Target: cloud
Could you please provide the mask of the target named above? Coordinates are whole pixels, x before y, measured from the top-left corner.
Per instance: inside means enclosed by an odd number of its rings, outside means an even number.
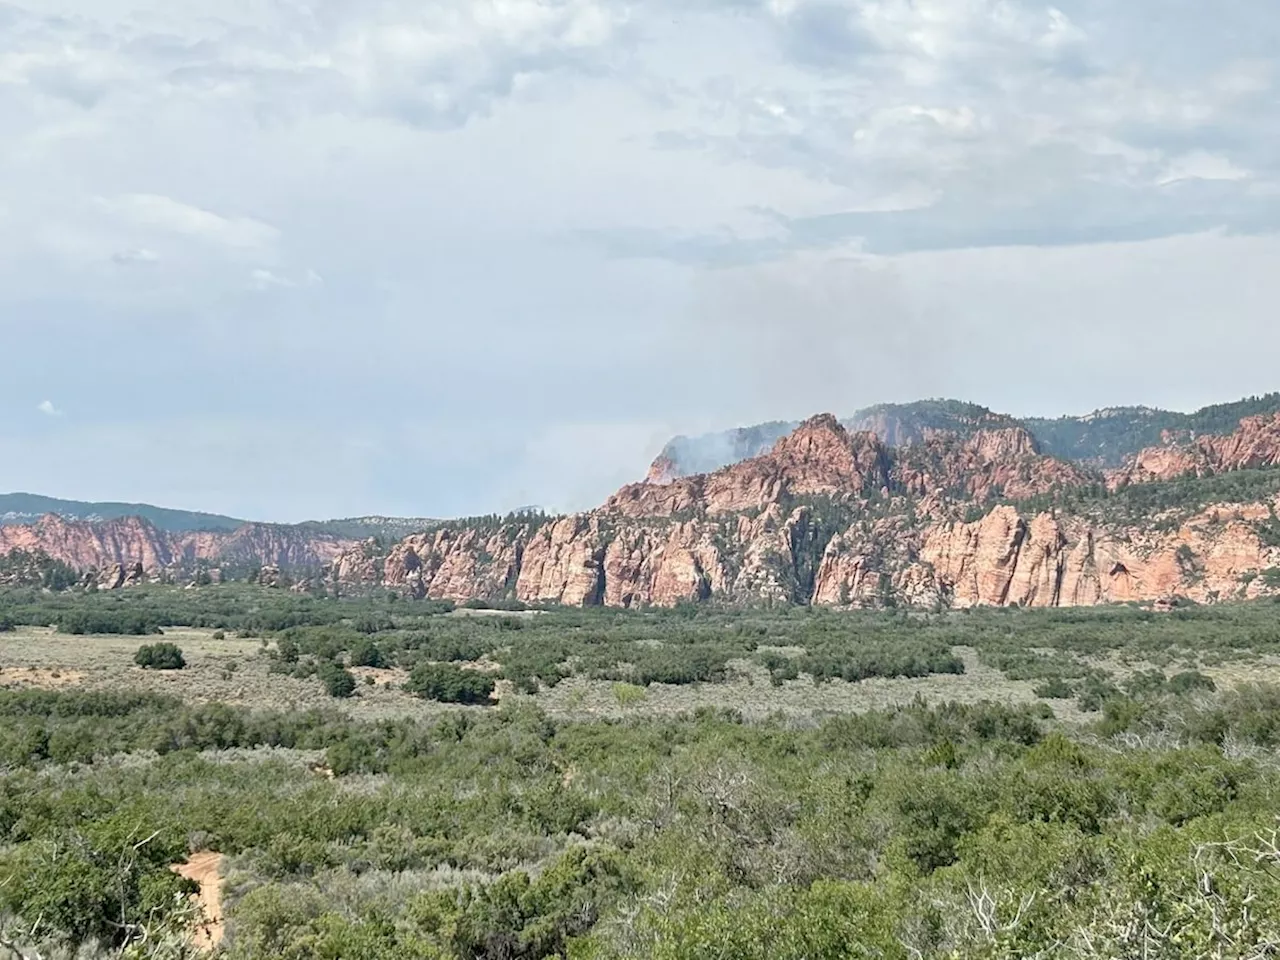
[[[62,417],[62,411],[57,408],[51,400],[44,400],[37,405],[37,411],[49,417]]]
[[[263,268],[258,268],[251,271],[250,278],[254,289],[265,290],[273,288],[292,288],[298,286],[294,282],[271,271]]]
[[[174,234],[238,250],[255,250],[271,246],[280,234],[275,227],[250,217],[242,216],[229,217],[158,194],[129,194],[109,199],[98,199],[102,209],[126,223],[162,232]]]
[[[285,6],[235,14],[218,7],[186,17],[148,13],[101,20],[94,5],[76,2],[77,16],[44,15],[33,8],[11,8],[20,46],[0,56],[0,83],[21,87],[86,110],[145,97],[148,91],[208,102],[239,97],[270,113],[362,112],[434,129],[463,125],[541,74],[594,72],[608,67],[608,52],[629,18],[625,5],[609,0],[479,0],[475,2],[386,0],[364,3],[336,1],[319,4],[314,10]]]
[[[685,262],[744,262],[861,238],[871,250],[930,249],[972,244],[1099,242],[1170,235],[1218,226],[1249,231],[1280,228],[1274,206],[1255,207],[1256,188],[1280,184],[1280,127],[1266,105],[1273,90],[1273,62],[1254,57],[1259,35],[1280,40],[1280,13],[1262,4],[1242,2],[1222,8],[1185,8],[1161,21],[1198,51],[1175,72],[1142,36],[1151,4],[1130,4],[1122,11],[1083,0],[1058,8],[1013,0],[781,0],[755,5],[789,68],[734,74],[689,87],[700,106],[684,126],[659,131],[652,142],[660,149],[714,155],[724,163],[790,171],[838,187],[845,197],[814,214],[779,210],[790,229],[786,238],[727,240],[722,232],[630,229],[601,235],[606,244]],[[1237,184],[1231,190],[1164,190],[1169,184],[1203,180]],[[1236,49],[1214,41],[1246,33]]]
[[[307,3],[228,3],[223,0],[0,0],[0,176],[5,184],[0,242],[0,336],[15,357],[58,351],[60,405],[76,412],[55,431],[39,416],[1,425],[0,458],[12,486],[87,496],[163,498],[238,514],[481,512],[529,502],[585,507],[642,470],[667,434],[955,392],[1016,411],[1051,412],[1121,400],[1186,404],[1274,386],[1274,237],[1280,230],[1280,119],[1275,100],[1280,6],[1259,1],[1056,0],[317,0]],[[40,364],[14,364],[0,383],[0,403],[19,411],[50,389]],[[149,377],[117,378],[102,404],[102,370],[161,370],[199,388],[156,394]],[[72,471],[90,450],[102,471]],[[91,490],[111,477],[140,489]],[[287,482],[264,485],[260,478],[287,466]],[[1218,344],[1223,353],[1208,370],[1199,355]]]
[[[440,3],[389,5],[376,16],[337,37],[330,54],[334,77],[361,108],[427,127],[452,127],[466,122],[470,117],[487,112],[495,101],[508,96],[531,77],[560,70],[593,71],[606,66],[605,54],[627,17],[621,6],[592,0],[482,0],[466,4]]]
[[[138,248],[130,250],[118,251],[112,255],[112,261],[119,265],[126,266],[137,264],[150,264],[158,262],[160,258],[155,252],[145,248]]]
[[[1238,181],[1249,180],[1252,176],[1251,172],[1235,165],[1227,157],[1203,151],[1195,151],[1189,154],[1171,159],[1165,172],[1158,182],[1162,186],[1187,180]]]

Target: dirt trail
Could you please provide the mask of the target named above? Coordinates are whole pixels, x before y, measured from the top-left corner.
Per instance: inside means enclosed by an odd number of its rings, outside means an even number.
[[[57,689],[81,684],[85,679],[85,674],[79,671],[63,670],[56,668],[40,668],[32,667],[0,667],[0,686],[34,687],[40,689]]]
[[[221,898],[221,871],[225,858],[220,854],[209,850],[191,855],[187,863],[174,865],[172,869],[181,876],[197,883],[200,887],[197,897],[203,911],[203,921],[194,934],[195,945],[202,950],[211,950],[220,943],[225,932]]]

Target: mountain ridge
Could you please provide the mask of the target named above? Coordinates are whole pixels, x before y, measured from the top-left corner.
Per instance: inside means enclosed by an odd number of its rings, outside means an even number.
[[[1187,414],[1144,406],[1100,408],[1086,415],[1054,417],[1014,417],[971,402],[945,399],[878,404],[857,411],[840,421],[851,430],[872,430],[892,447],[919,441],[925,430],[948,430],[965,434],[986,425],[1024,426],[1046,452],[1065,459],[1080,460],[1101,467],[1116,467],[1146,448],[1158,445],[1166,431],[1221,434],[1230,433],[1244,416],[1280,412],[1280,391],[1207,406]],[[772,421],[756,425],[672,438],[650,467],[649,479],[662,482],[697,473],[705,473],[766,452],[779,438],[799,426],[799,421]]]
[[[872,432],[850,432],[830,414],[811,418],[765,453],[706,475],[628,485],[595,511],[528,522],[449,526],[404,540],[382,556],[367,552],[338,560],[318,587],[329,589],[379,585],[435,599],[513,598],[524,602],[625,607],[707,601],[855,606],[968,607],[978,605],[1071,606],[1121,602],[1168,604],[1251,598],[1280,592],[1280,415],[1248,418],[1222,442],[1173,441],[1168,477],[1140,469],[1106,471],[1053,457],[1022,426],[927,434],[919,445],[888,449]]]
[[[108,501],[77,501],[21,492],[0,494],[0,526],[34,524],[47,515],[55,515],[68,520],[105,521],[140,517],[165,533],[230,533],[249,525],[299,528],[354,539],[378,535],[400,537],[442,521],[436,518],[387,517],[378,515],[285,523],[246,520],[219,514],[158,506],[152,504]]]
[[[0,527],[0,554],[44,555],[114,587],[222,568],[259,571],[260,582],[334,594],[381,588],[431,600],[510,599],[545,604],[639,606],[705,601],[863,606],[1084,605],[1114,602],[1208,602],[1280,592],[1280,412],[1252,413],[1225,435],[1163,428],[1157,445],[1129,454],[1119,467],[1059,456],[1020,421],[973,404],[928,400],[914,405],[880,405],[845,421],[819,413],[773,441],[767,450],[711,471],[687,476],[653,476],[625,486],[595,509],[558,517],[532,513],[435,522],[362,517],[351,532],[380,531],[374,536],[341,536],[319,524],[246,524],[231,531],[163,531],[142,517],[89,522],[48,516],[32,524]],[[1209,409],[1175,422],[1218,427],[1235,412],[1265,409],[1278,399],[1273,395]],[[398,522],[422,528],[396,538]],[[1112,422],[1102,436],[1118,435]]]
[[[0,525],[35,522],[45,515],[54,514],[73,520],[112,520],[135,516],[141,517],[169,532],[231,531],[249,521],[218,514],[161,507],[145,503],[76,501],[22,492],[0,494]]]

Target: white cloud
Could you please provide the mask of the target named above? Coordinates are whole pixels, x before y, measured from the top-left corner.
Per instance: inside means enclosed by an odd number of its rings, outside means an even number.
[[[130,194],[98,201],[101,208],[128,224],[180,235],[235,249],[261,249],[273,245],[280,232],[270,225],[250,217],[240,216],[226,217],[199,207],[156,194]]]
[[[160,258],[155,252],[145,248],[137,248],[129,250],[119,251],[112,255],[112,260],[123,267],[133,264],[150,264],[158,262]]]
[[[59,410],[51,400],[44,400],[37,405],[37,411],[49,417],[60,417],[63,415],[61,410]]]
[[[652,0],[327,0],[267,4],[233,0],[11,0],[0,7],[0,336],[17,356],[59,349],[59,403],[74,411],[80,447],[21,416],[5,430],[34,432],[0,448],[16,487],[58,482],[86,450],[127,450],[130,434],[163,451],[176,421],[218,421],[164,465],[167,481],[137,495],[176,497],[184,490],[290,514],[293,491],[311,483],[308,513],[329,502],[325,436],[378,437],[359,512],[479,511],[524,502],[580,506],[640,471],[658,433],[954,391],[1018,410],[1090,405],[1141,389],[1212,399],[1267,386],[1264,358],[1280,346],[1261,323],[1280,217],[1280,115],[1274,109],[1280,6],[1256,0],[1216,5],[1133,0]],[[99,398],[101,369],[148,369],[215,386],[234,369],[238,388],[171,391],[158,406],[150,378],[115,382],[112,405]],[[1203,373],[1192,348],[1211,319],[1222,343],[1253,342],[1258,350]],[[50,388],[35,364],[0,379],[0,401],[20,411]],[[291,484],[262,487],[260,473],[218,467],[288,448]],[[335,421],[296,449],[286,442],[322,409]],[[1039,365],[1069,352],[1074,375],[1060,384]],[[1059,351],[1053,338],[1082,327],[1093,333]],[[360,387],[335,405],[335,380]]]
[[[1202,151],[1194,152],[1172,159],[1158,182],[1161,186],[1188,180],[1226,181],[1231,182],[1246,180],[1252,176],[1251,172],[1234,165],[1227,157]]]
[[[46,97],[87,109],[109,102],[135,102],[156,94],[213,103],[236,98],[273,110],[298,109],[310,113],[358,111],[431,127],[453,127],[483,113],[531,77],[561,70],[588,71],[607,66],[606,53],[629,17],[624,5],[606,0],[432,0],[378,0],[368,3],[328,2],[312,8],[210,9],[205,15],[156,10],[100,19],[98,4],[71,3],[75,16],[57,16],[19,7],[12,13],[21,47],[0,55],[0,85],[21,86]]]
[[[530,76],[562,68],[580,69],[604,64],[595,57],[612,42],[626,15],[619,8],[596,0],[477,0],[467,3],[434,3],[384,6],[377,14],[339,34],[325,59],[357,104],[365,109],[430,126],[453,126],[487,110],[494,101],[509,94]]]
[[[255,289],[262,290],[274,288],[293,288],[298,284],[265,268],[258,268],[251,271],[250,278]]]

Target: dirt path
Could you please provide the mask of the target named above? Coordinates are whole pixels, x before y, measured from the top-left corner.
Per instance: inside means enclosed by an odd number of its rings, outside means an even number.
[[[0,668],[0,686],[34,687],[40,689],[57,689],[81,684],[85,679],[85,674],[79,671],[61,670],[54,668],[39,668],[31,666],[28,667],[8,667]]]
[[[202,909],[204,918],[194,935],[195,945],[202,950],[211,950],[221,942],[224,934],[224,923],[221,898],[221,873],[224,857],[216,852],[204,851],[191,856],[187,863],[174,865],[172,869],[181,876],[197,883],[200,887],[197,897]]]

